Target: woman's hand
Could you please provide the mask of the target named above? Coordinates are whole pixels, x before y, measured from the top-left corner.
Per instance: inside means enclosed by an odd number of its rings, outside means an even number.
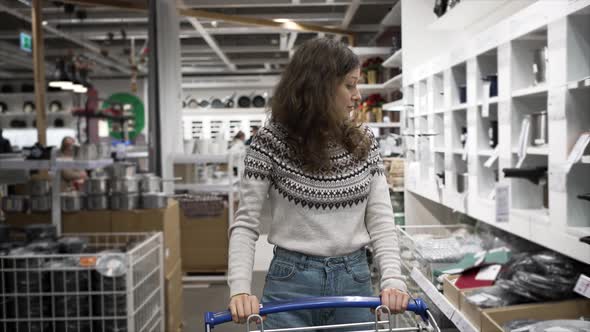
[[[232,320],[236,323],[242,324],[246,323],[249,316],[253,314],[259,314],[259,307],[260,309],[259,301],[256,296],[247,294],[236,294],[230,299],[229,308],[232,315]]]
[[[410,298],[408,294],[404,292],[397,289],[391,288],[387,288],[389,289],[384,289],[381,293],[381,301],[382,305],[387,306],[392,314],[398,314],[403,313],[407,309],[409,298]]]

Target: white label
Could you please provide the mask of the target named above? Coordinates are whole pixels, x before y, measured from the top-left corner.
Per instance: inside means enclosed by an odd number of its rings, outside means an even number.
[[[496,222],[509,222],[509,211],[510,207],[509,196],[509,185],[496,185],[496,196],[495,194],[496,202]]]
[[[491,83],[489,82],[484,82],[483,85],[483,96],[482,113],[482,117],[487,118],[489,117],[489,97],[491,89]]]
[[[491,168],[495,162],[498,158],[498,150],[496,149],[495,148],[492,154],[484,164],[485,167],[487,168]]]
[[[581,274],[574,288],[575,292],[588,298],[590,298],[590,277],[586,276],[587,275]]]
[[[477,304],[479,304],[489,299],[485,296],[480,294],[475,294],[470,296],[469,295],[468,300],[471,302]]]
[[[568,157],[567,162],[564,168],[564,172],[568,173],[573,165],[574,164],[580,161],[584,154],[586,148],[590,142],[590,133],[585,133],[580,136],[571,152]]]
[[[499,273],[501,269],[501,265],[491,265],[480,269],[480,270],[474,279],[478,280],[495,280]]]

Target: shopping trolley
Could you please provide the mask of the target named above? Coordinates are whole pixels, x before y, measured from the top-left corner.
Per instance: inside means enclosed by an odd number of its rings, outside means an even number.
[[[279,302],[265,303],[260,305],[260,315],[254,314],[249,316],[246,325],[248,332],[250,332],[250,323],[254,321],[259,321],[260,330],[255,332],[265,332],[262,317],[263,316],[275,313],[290,311],[311,309],[346,308],[375,308],[375,321],[369,322],[329,325],[276,329],[266,330],[266,332],[307,331],[320,330],[328,330],[342,328],[360,328],[373,326],[373,329],[361,331],[366,332],[440,332],[439,328],[428,308],[425,302],[421,299],[411,299],[406,310],[410,311],[421,317],[422,321],[417,321],[416,327],[393,328],[393,322],[391,313],[387,306],[381,305],[380,297],[338,296],[333,297],[315,297],[303,298],[287,302]],[[220,312],[206,312],[204,318],[206,332],[210,332],[217,325],[232,321],[230,310]],[[383,312],[387,314],[389,320],[379,320],[379,312]],[[387,328],[379,328],[385,326],[387,326]]]

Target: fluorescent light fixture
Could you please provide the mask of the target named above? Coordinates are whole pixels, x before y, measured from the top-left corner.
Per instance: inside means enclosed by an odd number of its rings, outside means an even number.
[[[85,87],[81,85],[74,85],[73,92],[76,93],[87,93],[88,89]]]
[[[291,22],[291,20],[286,18],[277,18],[272,20],[275,22],[280,23],[284,23]]]

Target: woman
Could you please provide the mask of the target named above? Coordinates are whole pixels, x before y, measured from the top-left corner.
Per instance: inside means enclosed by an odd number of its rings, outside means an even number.
[[[262,302],[287,301],[298,297],[321,296],[369,296],[373,293],[364,246],[372,245],[382,278],[380,284],[382,303],[396,313],[402,312],[407,308],[408,297],[400,268],[399,251],[388,187],[376,140],[369,129],[354,124],[349,116],[361,99],[356,85],[360,76],[359,58],[343,44],[326,38],[310,40],[298,48],[275,90],[270,121],[255,136],[245,158],[245,170],[240,189],[240,204],[230,231],[228,282],[231,294],[229,306],[234,321],[243,323],[250,314],[259,312],[258,298],[250,293],[255,244],[259,234],[259,221],[261,208],[268,195],[272,213],[272,222],[268,241],[275,245],[275,254],[267,275]],[[269,315],[264,328],[292,327],[372,321],[370,310],[352,309],[289,312]]]
[[[79,190],[82,188],[84,182],[88,177],[85,170],[81,169],[65,169],[61,171],[62,177],[62,191],[66,191]],[[58,155],[60,159],[74,159],[75,138],[69,136],[65,136],[62,140],[60,148]]]

